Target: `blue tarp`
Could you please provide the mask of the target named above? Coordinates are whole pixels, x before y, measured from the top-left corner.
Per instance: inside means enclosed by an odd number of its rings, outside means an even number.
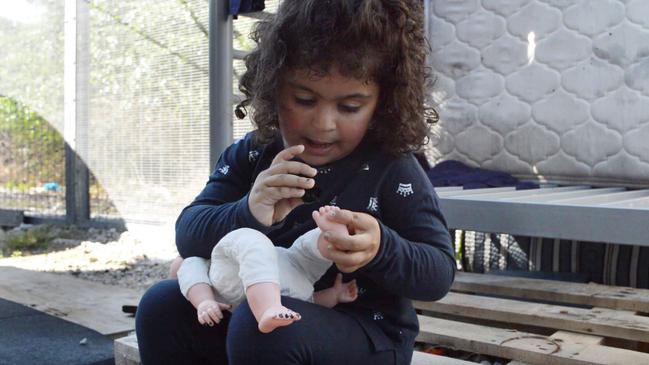
[[[236,17],[237,14],[261,11],[265,9],[264,0],[230,0],[230,14]]]
[[[530,182],[521,181],[507,173],[479,168],[470,167],[461,162],[452,160],[448,160],[439,163],[426,171],[427,174],[432,184],[437,187],[448,186],[462,186],[466,189],[513,186],[518,190],[538,188],[538,184]]]

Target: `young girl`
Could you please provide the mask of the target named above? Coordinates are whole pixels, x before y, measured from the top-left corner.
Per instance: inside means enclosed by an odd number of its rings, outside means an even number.
[[[438,300],[446,294],[453,280],[455,266],[450,237],[431,184],[411,153],[425,144],[428,128],[424,98],[426,42],[423,33],[423,11],[419,0],[283,0],[276,17],[259,23],[255,35],[258,46],[246,59],[247,70],[241,81],[241,89],[247,97],[239,109],[250,106],[256,130],[224,151],[204,190],[181,214],[177,222],[177,245],[181,257],[198,256],[208,258],[215,244],[229,232],[244,226],[262,232],[276,245],[287,245],[315,226],[310,213],[325,205],[339,205],[332,220],[347,225],[347,232],[323,231],[323,237],[328,243],[326,255],[334,264],[315,285],[315,291],[331,287],[340,272],[344,282],[356,280],[358,299],[329,308],[283,296],[281,303],[302,315],[302,319],[268,334],[260,333],[256,319],[245,301],[213,327],[199,325],[194,308],[180,293],[177,280],[167,280],[156,285],[145,293],[137,310],[136,327],[142,364],[172,363],[265,364],[409,364],[419,324],[410,300]],[[316,185],[321,190],[317,200],[307,203],[301,198]]]

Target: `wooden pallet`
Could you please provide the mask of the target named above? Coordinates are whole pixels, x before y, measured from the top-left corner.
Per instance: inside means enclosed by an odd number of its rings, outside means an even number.
[[[137,365],[141,364],[138,349],[137,339],[135,334],[132,334],[118,339],[114,341],[115,361],[115,365]],[[411,365],[475,365],[475,363],[452,358],[415,351],[412,360]]]
[[[421,310],[419,341],[448,347],[460,350],[499,357],[530,364],[566,365],[571,364],[649,364],[649,296],[649,290],[615,287],[593,284],[581,284],[523,278],[489,275],[458,273],[452,292],[439,302],[415,302],[415,307]]]
[[[421,311],[418,341],[469,352],[509,359],[508,365],[525,365],[534,364],[545,365],[600,364],[649,365],[649,295],[649,290],[616,287],[594,284],[580,284],[543,280],[478,274],[458,273],[451,293],[438,302],[415,302],[415,307]],[[135,334],[114,341],[116,365],[134,365],[140,363]],[[476,363],[415,351],[412,365],[468,365]],[[547,303],[531,302],[541,300]]]
[[[114,344],[115,358],[115,365],[139,365],[140,363],[137,340],[135,334],[131,334],[131,335],[115,340]],[[411,364],[412,365],[476,365],[476,363],[452,358],[415,351]]]

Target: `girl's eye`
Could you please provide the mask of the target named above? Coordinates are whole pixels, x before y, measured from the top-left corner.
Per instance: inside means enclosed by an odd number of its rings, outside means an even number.
[[[359,106],[354,106],[346,105],[342,104],[344,105],[339,105],[339,108],[342,112],[347,113],[355,113],[359,111],[361,107]]]
[[[315,104],[315,100],[313,99],[309,99],[305,98],[295,97],[295,102],[298,104],[306,106],[311,106]]]

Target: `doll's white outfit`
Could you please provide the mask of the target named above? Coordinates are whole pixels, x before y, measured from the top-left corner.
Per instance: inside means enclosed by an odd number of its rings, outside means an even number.
[[[245,299],[245,288],[257,283],[270,282],[278,284],[281,289],[281,295],[288,296],[306,301],[313,301],[313,284],[332,266],[332,261],[323,257],[316,246],[321,230],[316,228],[302,235],[288,248],[274,246],[271,240],[261,232],[248,228],[240,228],[229,233],[220,240],[213,249],[210,260],[198,257],[189,257],[184,260],[178,272],[178,278],[181,291],[185,297],[192,286],[202,282],[212,286],[218,302],[229,304],[236,306]]]

